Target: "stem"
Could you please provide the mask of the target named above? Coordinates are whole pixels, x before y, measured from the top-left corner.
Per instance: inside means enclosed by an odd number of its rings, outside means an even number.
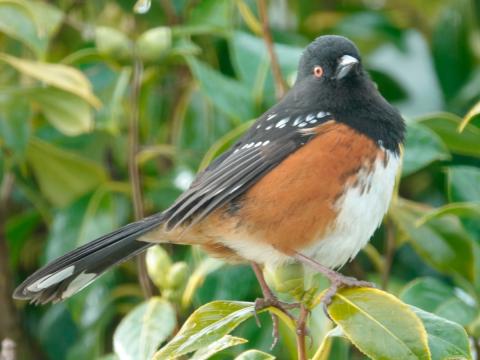
[[[394,227],[393,223],[390,219],[386,219],[386,243],[385,258],[382,276],[382,289],[386,289],[388,285],[394,255],[396,244],[395,240]]]
[[[171,26],[172,25],[178,24],[178,20],[175,9],[172,4],[170,0],[160,0],[160,4],[166,16],[167,24]]]
[[[283,78],[282,75],[277,56],[276,55],[274,49],[272,37],[269,27],[268,15],[267,11],[266,0],[257,0],[257,5],[259,10],[262,26],[262,30],[263,38],[266,44],[271,64],[271,66],[275,84],[276,96],[278,100],[283,97],[287,91],[288,87]]]
[[[132,191],[132,196],[135,220],[141,220],[144,216],[144,212],[139,169],[137,160],[139,132],[139,125],[140,111],[139,102],[143,72],[143,65],[140,59],[134,58],[133,71],[131,98],[131,115],[129,123],[129,157],[128,161],[129,175]],[[138,278],[145,297],[151,297],[154,293],[152,285],[147,273],[145,258],[145,253],[141,253],[137,257]]]
[[[305,305],[301,304],[300,314],[297,323],[296,335],[297,345],[298,360],[307,360],[306,342],[306,338],[307,330],[306,323],[308,318],[309,312]]]

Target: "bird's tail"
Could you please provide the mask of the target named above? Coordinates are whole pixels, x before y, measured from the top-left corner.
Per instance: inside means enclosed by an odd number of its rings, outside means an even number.
[[[127,225],[115,231],[90,242],[51,262],[28,277],[15,291],[13,296],[17,299],[29,300],[37,304],[44,304],[50,302],[56,302],[66,299],[81,290],[110,268],[136,255],[150,247],[153,244],[136,240],[142,235],[152,230],[163,222],[163,214],[157,214],[144,219]]]

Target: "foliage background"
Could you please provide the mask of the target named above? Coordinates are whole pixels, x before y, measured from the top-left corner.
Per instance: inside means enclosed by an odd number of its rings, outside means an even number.
[[[133,261],[106,275],[75,298],[51,307],[33,307],[10,299],[13,287],[39,266],[73,248],[138,217],[164,209],[185,189],[195,172],[229,144],[255,118],[275,102],[275,90],[255,0],[154,0],[146,13],[133,12],[135,1],[66,0],[43,2],[28,0],[0,0],[0,338],[15,338],[21,359],[97,359],[116,351],[118,355],[126,339],[133,347],[140,334],[113,334],[124,316],[144,300]],[[284,78],[291,84],[302,48],[319,34],[332,33],[348,36],[360,46],[366,66],[383,95],[400,109],[409,125],[398,199],[372,242],[344,272],[375,281],[406,302],[460,324],[467,330],[474,353],[478,347],[480,282],[480,123],[478,119],[480,92],[480,2],[464,0],[423,1],[419,0],[346,0],[342,1],[270,0],[269,7],[270,26]],[[149,354],[172,335],[194,309],[215,299],[252,301],[261,294],[253,274],[246,265],[222,266],[195,249],[169,246],[150,255],[150,272],[165,307],[154,320],[163,325],[163,333],[148,340]],[[280,344],[270,352],[270,318],[262,315],[262,329],[252,319],[241,325],[235,334],[250,341],[217,354],[216,358],[232,358],[245,349],[257,348],[285,359],[295,357],[295,339],[285,330]],[[334,339],[325,357],[332,359],[360,359],[365,357],[343,338]],[[312,312],[313,354],[331,326],[320,310]],[[461,132],[457,131],[463,118],[469,122]],[[128,315],[134,321],[141,322],[141,314]],[[147,29],[162,28],[146,34]]]

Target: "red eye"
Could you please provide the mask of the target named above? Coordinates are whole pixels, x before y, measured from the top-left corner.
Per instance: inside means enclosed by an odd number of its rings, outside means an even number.
[[[313,73],[316,78],[321,78],[323,74],[323,70],[322,67],[317,65],[317,66],[314,67]]]

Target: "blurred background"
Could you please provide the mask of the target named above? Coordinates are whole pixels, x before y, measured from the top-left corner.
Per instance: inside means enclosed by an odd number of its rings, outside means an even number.
[[[13,288],[40,266],[71,249],[139,217],[163,210],[188,186],[195,173],[229,145],[248,127],[252,120],[273,105],[280,93],[274,82],[257,0],[156,0],[148,1],[62,0],[58,1],[0,0],[0,338],[14,338],[20,359],[115,359],[125,341],[135,343],[136,333],[133,324],[119,331],[119,323],[148,295],[157,294],[169,305],[168,315],[157,315],[166,330],[149,345],[155,349],[172,335],[195,308],[214,299],[253,300],[261,294],[252,271],[244,265],[226,266],[193,248],[174,246],[154,249],[148,256],[148,274],[141,270],[144,287],[139,286],[137,266],[133,260],[112,271],[70,300],[53,306],[36,307],[10,299]],[[382,94],[402,112],[409,126],[398,198],[370,245],[343,271],[375,282],[405,301],[463,325],[476,348],[480,334],[480,117],[480,31],[480,0],[424,0],[271,0],[267,2],[269,26],[283,77],[291,86],[302,49],[320,34],[341,34],[355,41],[363,55],[363,61]],[[295,340],[287,335],[272,352],[270,317],[263,316],[261,329],[252,320],[242,325],[236,333],[250,341],[216,355],[216,359],[230,359],[246,348],[256,348],[286,359],[295,358]],[[365,358],[343,339],[334,340],[329,359],[360,359]],[[316,347],[329,326],[321,311],[312,317],[313,341]],[[141,323],[141,317],[133,314],[129,321]]]

